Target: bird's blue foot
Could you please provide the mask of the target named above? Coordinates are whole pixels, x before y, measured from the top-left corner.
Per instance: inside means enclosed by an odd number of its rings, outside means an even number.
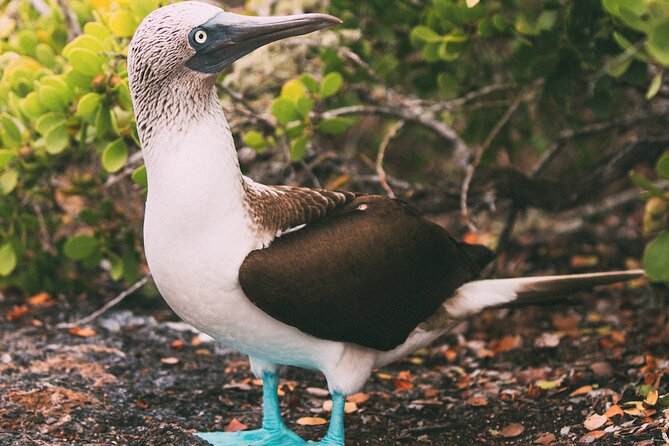
[[[328,430],[326,436],[321,441],[312,443],[312,442],[307,443],[310,446],[344,446],[344,411],[346,399],[344,395],[335,392],[333,395],[333,400],[332,413]]]
[[[281,429],[260,429],[251,431],[198,433],[197,435],[215,446],[302,446],[306,444],[298,435],[284,427]]]
[[[285,426],[281,417],[277,391],[279,379],[277,374],[266,372],[263,376],[263,414],[262,429],[250,431],[197,433],[198,436],[215,446],[301,446],[307,443]]]

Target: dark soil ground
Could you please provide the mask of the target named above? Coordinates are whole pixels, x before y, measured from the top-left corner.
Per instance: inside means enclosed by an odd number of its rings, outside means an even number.
[[[668,289],[641,281],[570,296],[583,303],[549,307],[489,311],[463,324],[436,345],[373,374],[363,393],[355,396],[357,410],[347,415],[347,445],[550,445],[593,444],[646,446],[667,444],[669,393],[669,348],[666,304]],[[0,445],[207,445],[192,432],[220,430],[241,424],[253,428],[260,424],[260,383],[251,379],[246,358],[214,344],[177,321],[161,300],[134,296],[84,329],[72,332],[50,328],[64,320],[73,320],[101,306],[103,299],[91,297],[75,305],[49,296],[38,296],[29,301],[7,293],[0,304]],[[639,255],[644,242],[622,234],[616,221],[606,223],[596,239],[605,241],[594,245],[592,233],[541,244],[521,240],[502,261],[506,271],[546,273],[625,267],[625,260]],[[314,372],[290,368],[282,374],[283,411],[288,426],[306,439],[319,439],[328,427],[297,424],[302,417],[329,418],[322,405],[327,399],[324,377]]]

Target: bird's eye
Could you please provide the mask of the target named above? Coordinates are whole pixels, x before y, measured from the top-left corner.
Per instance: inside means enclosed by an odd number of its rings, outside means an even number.
[[[198,44],[204,44],[207,40],[208,37],[206,32],[204,30],[200,29],[198,31],[197,29],[193,35],[193,40]]]

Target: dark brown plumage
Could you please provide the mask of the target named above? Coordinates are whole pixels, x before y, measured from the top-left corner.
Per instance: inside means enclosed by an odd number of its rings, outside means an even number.
[[[451,237],[446,230],[426,220],[411,206],[399,200],[368,195],[356,197],[329,211],[328,217],[309,224],[306,229],[287,234],[277,239],[267,248],[251,252],[242,265],[239,278],[244,292],[257,307],[278,320],[319,338],[353,343],[385,351],[400,345],[418,325],[432,315],[445,300],[461,285],[478,277],[480,268],[466,253],[462,245]]]

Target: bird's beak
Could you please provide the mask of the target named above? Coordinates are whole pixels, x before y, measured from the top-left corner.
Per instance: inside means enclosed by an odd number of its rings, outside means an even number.
[[[245,16],[227,12],[221,12],[202,25],[192,30],[189,35],[189,44],[196,50],[196,54],[187,61],[186,66],[193,70],[204,73],[217,73],[243,56],[264,45],[284,38],[306,34],[318,30],[341,23],[338,18],[324,14],[305,14],[276,17],[261,17]]]

